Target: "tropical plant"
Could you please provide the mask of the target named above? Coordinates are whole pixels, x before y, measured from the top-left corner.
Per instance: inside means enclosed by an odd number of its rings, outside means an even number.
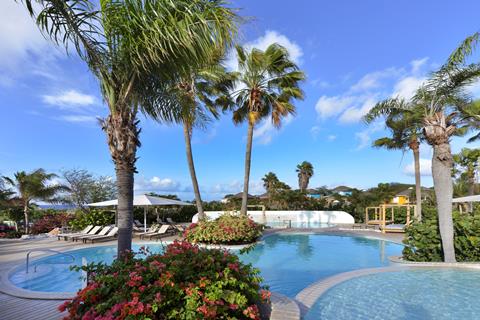
[[[262,225],[256,223],[250,218],[244,215],[234,215],[224,214],[212,221],[201,221],[198,223],[191,224],[187,229],[184,234],[185,239],[193,243],[218,244],[242,244],[253,243],[261,237],[263,228]]]
[[[101,0],[98,6],[93,0],[16,0],[25,3],[30,14],[35,18],[40,29],[57,44],[61,44],[68,50],[72,45],[80,58],[84,60],[91,71],[98,78],[103,97],[108,107],[109,115],[101,121],[102,128],[106,134],[109,149],[115,168],[118,191],[118,251],[120,255],[131,249],[133,200],[133,184],[137,149],[140,145],[137,112],[139,108],[144,110],[153,108],[152,102],[156,102],[158,97],[150,99],[152,92],[168,83],[177,74],[184,74],[187,66],[200,65],[210,58],[212,43],[221,46],[231,43],[236,30],[236,16],[232,8],[227,8],[221,0],[125,0],[119,1]],[[41,8],[39,14],[34,9],[34,2]]]
[[[296,171],[298,174],[298,179],[299,189],[303,192],[307,190],[310,179],[314,174],[314,171],[313,166],[310,162],[306,161],[303,161],[303,162],[297,165]]]
[[[282,118],[295,113],[295,107],[292,103],[294,99],[303,99],[303,93],[298,84],[305,79],[305,75],[291,59],[287,50],[278,44],[272,44],[264,51],[254,48],[248,54],[245,49],[239,46],[236,47],[239,71],[237,75],[238,83],[237,89],[232,95],[235,100],[235,109],[233,113],[233,120],[236,125],[246,121],[248,125],[245,164],[245,169],[241,213],[246,215],[250,172],[253,134],[255,126],[260,120],[269,117],[274,127],[280,127]]]
[[[406,245],[403,251],[403,256],[406,260],[427,262],[432,261],[442,261],[443,258],[442,245],[438,224],[438,217],[434,208],[427,206],[423,222],[414,222],[406,228],[406,235],[404,241]],[[477,211],[470,215],[462,214],[458,212],[453,212],[455,253],[458,261],[476,262],[480,261],[480,213]]]
[[[453,161],[450,144],[451,135],[463,135],[467,129],[464,114],[466,114],[473,105],[471,100],[465,91],[465,87],[477,79],[480,75],[480,66],[476,65],[468,65],[470,66],[450,68],[445,66],[438,71],[432,74],[431,78],[417,91],[412,104],[406,104],[399,106],[388,105],[383,108],[377,108],[376,113],[387,115],[391,113],[392,109],[407,110],[414,108],[419,108],[423,114],[422,121],[424,138],[433,147],[432,170],[439,222],[440,231],[445,262],[455,262],[455,255],[453,237],[452,205],[453,185],[451,176]]]
[[[4,177],[5,181],[17,190],[17,200],[22,204],[24,216],[25,230],[25,234],[29,233],[29,215],[31,202],[35,200],[53,202],[58,202],[59,200],[58,196],[60,192],[68,191],[68,187],[58,184],[51,185],[51,180],[58,176],[52,173],[47,173],[42,169],[38,169],[29,173],[22,171],[16,172],[13,178]]]
[[[78,210],[75,214],[74,218],[69,221],[69,225],[75,230],[81,230],[90,225],[101,226],[105,226],[110,225],[115,223],[115,215],[113,211],[103,210],[91,209],[87,211]]]
[[[68,214],[64,212],[46,212],[44,215],[35,221],[31,229],[32,234],[48,233],[49,232],[56,228],[60,228],[66,226],[73,218],[73,216]]]
[[[413,105],[406,105],[412,103],[399,98],[385,100],[380,102],[367,113],[363,118],[368,125],[378,118],[382,113],[380,110],[390,110],[385,119],[385,125],[390,134],[390,137],[385,137],[374,140],[373,147],[385,148],[391,150],[401,150],[404,152],[409,149],[412,151],[414,160],[415,184],[416,207],[415,216],[417,220],[422,220],[422,204],[421,185],[420,162],[420,144],[423,139],[422,128],[422,122],[423,114],[420,112],[422,108],[417,108]]]
[[[475,149],[463,148],[458,154],[454,154],[453,158],[455,166],[455,171],[459,172],[461,177],[465,177],[464,178],[468,185],[468,195],[475,195],[475,187],[477,174],[477,170],[479,165],[480,157],[480,149]],[[473,203],[469,203],[469,212],[472,212],[473,208]]]
[[[151,254],[143,247],[136,257],[129,253],[109,266],[101,264],[75,268],[84,270],[93,275],[87,286],[78,292],[76,296],[59,307],[60,311],[68,310],[65,319],[174,319],[188,320],[193,319],[261,319],[259,304],[269,304],[270,294],[261,284],[262,280],[257,269],[242,263],[236,255],[223,250],[200,248],[187,242],[175,242],[165,247],[164,254]]]
[[[6,187],[5,183],[5,179],[2,177],[0,177],[0,209],[7,207],[9,202],[11,198],[14,194],[10,189]]]
[[[227,109],[231,104],[230,93],[233,88],[234,81],[231,73],[226,72],[225,68],[221,65],[219,56],[227,48],[219,48],[216,46],[211,48],[213,57],[203,68],[193,68],[188,75],[180,78],[168,88],[166,90],[170,98],[162,102],[170,104],[170,110],[174,113],[168,117],[183,125],[184,137],[185,141],[187,161],[190,173],[199,219],[204,220],[205,216],[194,163],[191,140],[194,128],[204,129],[212,118],[218,119],[219,116],[218,109]],[[158,114],[163,111],[153,110],[152,117],[157,118]],[[160,99],[164,96],[164,92],[160,92]],[[168,109],[164,107],[161,109]]]
[[[264,187],[268,195],[271,196],[275,191],[276,186],[280,181],[274,172],[269,172],[262,178],[263,184]]]

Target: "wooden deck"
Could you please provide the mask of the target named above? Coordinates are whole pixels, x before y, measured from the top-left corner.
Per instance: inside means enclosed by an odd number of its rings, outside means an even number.
[[[67,314],[58,312],[58,306],[64,302],[60,300],[41,300],[23,299],[0,293],[0,319],[5,320],[54,320],[61,319]]]

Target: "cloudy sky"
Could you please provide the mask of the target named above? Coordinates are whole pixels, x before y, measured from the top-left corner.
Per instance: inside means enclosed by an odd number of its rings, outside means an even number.
[[[283,127],[277,131],[269,122],[260,122],[255,131],[251,179],[252,193],[263,193],[261,177],[270,170],[292,186],[297,187],[296,165],[305,160],[312,162],[316,171],[310,186],[334,186],[342,184],[363,188],[374,186],[380,182],[413,182],[412,155],[370,148],[372,141],[385,133],[381,123],[365,126],[360,119],[378,100],[394,96],[410,97],[429,72],[441,65],[460,41],[480,28],[479,16],[480,2],[476,0],[414,0],[396,1],[374,0],[363,1],[349,0],[327,1],[303,0],[292,1],[258,0],[236,0],[232,5],[241,8],[240,14],[252,19],[242,27],[241,43],[248,47],[264,48],[275,41],[289,49],[291,56],[307,74],[308,79],[303,85],[307,99],[296,103],[297,115],[285,120]],[[75,55],[68,56],[43,38],[23,7],[11,0],[0,3],[0,102],[1,114],[0,173],[7,176],[18,170],[31,170],[41,166],[52,173],[71,168],[84,168],[101,175],[114,175],[104,136],[95,119],[106,115],[106,108],[101,99],[98,84]],[[199,180],[204,199],[218,199],[227,193],[239,192],[242,187],[246,126],[233,126],[230,114],[225,114],[220,121],[213,123],[204,131],[194,131],[193,146]],[[152,191],[177,194],[184,200],[192,199],[190,179],[186,163],[182,131],[179,127],[158,124],[141,118],[142,133],[135,187],[137,193]],[[421,161],[424,185],[431,185],[430,168],[431,149],[422,145]],[[455,139],[452,143],[455,152],[465,146],[465,139]],[[232,54],[226,64],[235,69],[235,60]],[[473,94],[480,95],[480,84],[471,88]]]

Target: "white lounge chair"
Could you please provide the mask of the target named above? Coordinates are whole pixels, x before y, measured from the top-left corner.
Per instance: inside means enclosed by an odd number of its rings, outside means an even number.
[[[173,229],[171,225],[162,225],[158,231],[152,234],[147,235],[146,234],[144,238],[147,238],[147,236],[150,240],[154,238],[160,238],[166,236],[172,235],[173,231]]]
[[[89,225],[82,230],[82,231],[75,233],[61,233],[57,235],[59,241],[62,236],[66,241],[66,237],[68,237],[78,235],[86,235],[93,227],[93,225]]]
[[[86,238],[83,239],[83,242],[86,243],[90,240],[92,244],[93,243],[96,241],[106,241],[115,239],[116,236],[118,232],[118,227],[113,227],[108,234],[102,236],[98,236]]]
[[[107,234],[110,231],[111,227],[112,226],[106,226],[98,233],[93,235],[87,234],[88,235],[77,236],[73,237],[72,240],[77,241],[80,239],[82,239],[99,236],[103,236]]]
[[[143,232],[138,234],[140,236],[140,240],[141,239],[148,235],[156,233],[160,227],[159,225],[154,225],[156,226],[152,226],[147,232]]]
[[[94,226],[89,232],[84,235],[93,235],[97,234],[100,231],[101,227],[102,226]],[[81,236],[83,235],[72,235],[70,236],[66,236],[65,238],[73,241],[75,237]]]

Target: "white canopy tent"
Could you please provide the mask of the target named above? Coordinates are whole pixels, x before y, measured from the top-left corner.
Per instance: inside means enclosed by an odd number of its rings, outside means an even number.
[[[452,202],[455,203],[461,203],[476,202],[480,202],[480,195],[475,195],[471,196],[468,196],[456,198],[454,198]]]
[[[147,211],[147,207],[152,206],[168,206],[179,205],[177,206],[193,205],[193,204],[181,201],[165,198],[143,194],[141,195],[135,195],[133,201],[133,206],[137,206],[144,207],[144,231],[146,232]],[[113,199],[115,200],[111,200],[93,203],[87,204],[88,206],[93,207],[109,207],[118,205],[118,199]]]

